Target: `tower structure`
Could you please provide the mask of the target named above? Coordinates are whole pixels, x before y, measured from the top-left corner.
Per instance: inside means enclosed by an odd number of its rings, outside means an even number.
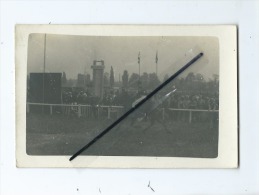
[[[103,90],[104,87],[103,78],[105,65],[104,67],[104,62],[105,61],[101,60],[100,61],[94,60],[93,65],[91,67],[93,70],[93,89],[94,95],[100,98],[101,100],[103,97]]]

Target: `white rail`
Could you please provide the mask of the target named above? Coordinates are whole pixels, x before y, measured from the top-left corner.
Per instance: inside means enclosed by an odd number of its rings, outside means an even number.
[[[63,112],[64,113],[69,115],[70,114],[76,114],[79,118],[83,115],[87,116],[91,116],[95,111],[98,119],[100,116],[100,112],[104,110],[102,109],[107,109],[107,118],[110,119],[113,112],[115,114],[117,118],[121,115],[124,108],[123,106],[117,106],[97,105],[93,106],[91,105],[87,105],[75,104],[77,105],[71,104],[50,104],[36,103],[32,103],[28,102],[27,105],[27,111],[29,114],[30,110],[30,106],[32,105],[39,106],[48,106],[50,109],[50,115],[54,114],[53,113],[53,107],[56,106],[61,107]],[[220,111],[216,110],[212,110],[192,109],[187,109],[167,108],[162,108],[162,118],[165,119],[165,114],[166,110],[171,111],[177,111],[188,112],[189,114],[189,123],[193,122],[192,121],[193,116],[193,112],[199,112],[216,113]]]
[[[220,112],[217,110],[210,110],[194,109],[180,109],[172,108],[168,108],[169,111],[180,111],[189,112],[189,123],[193,122],[192,121],[192,113],[195,112],[207,112],[211,113]],[[163,108],[163,120],[165,117],[165,108]]]
[[[104,108],[107,109],[107,118],[110,119],[112,113],[115,113],[117,118],[119,117],[119,115],[124,107],[122,106],[116,106],[98,105],[93,106],[91,105],[72,104],[50,104],[36,103],[32,103],[28,102],[27,105],[27,111],[29,114],[30,110],[30,105],[41,106],[46,106],[50,108],[50,115],[54,114],[53,113],[53,108],[54,106],[61,107],[63,112],[63,113],[68,114],[68,115],[73,113],[80,117],[83,115],[90,116],[91,114],[91,112],[97,111],[97,116],[99,119],[100,113]]]

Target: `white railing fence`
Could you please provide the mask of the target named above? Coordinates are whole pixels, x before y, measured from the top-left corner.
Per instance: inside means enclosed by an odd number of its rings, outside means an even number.
[[[31,113],[32,106],[36,106],[41,107],[42,111],[46,112],[46,111],[51,115],[54,113],[61,113],[67,115],[76,115],[79,117],[85,116],[88,117],[95,117],[100,118],[102,112],[103,113],[107,113],[107,118],[110,119],[112,115],[115,115],[117,119],[122,113],[125,107],[121,106],[109,106],[99,105],[93,106],[89,105],[71,104],[53,104],[33,103],[27,103],[27,113]],[[54,111],[54,108],[60,108],[59,111]]]
[[[90,117],[99,118],[104,115],[107,119],[111,119],[113,117],[117,118],[122,115],[124,111],[125,111],[123,106],[115,106],[97,105],[93,106],[91,105],[69,104],[53,104],[33,103],[27,103],[27,113],[30,113],[32,108],[33,107],[37,106],[37,107],[41,108],[42,112],[46,113],[46,112],[51,115],[54,113],[61,113],[65,115],[75,115],[78,117]],[[193,120],[193,113],[202,112],[207,114],[210,113],[218,113],[218,110],[213,110],[191,109],[186,109],[166,108],[161,108],[162,110],[162,119],[165,120],[167,111],[171,112],[173,111],[175,112],[188,113],[188,120],[190,124]],[[59,108],[58,110],[56,109],[56,110],[53,108]]]
[[[193,119],[193,113],[207,113],[205,114],[212,113],[218,113],[218,110],[209,110],[193,109],[181,109],[171,108],[167,108],[167,110],[172,111],[178,111],[188,113],[189,117],[188,118],[189,123],[191,123]],[[161,108],[163,109],[162,116],[164,120],[165,118],[165,112],[166,108]]]

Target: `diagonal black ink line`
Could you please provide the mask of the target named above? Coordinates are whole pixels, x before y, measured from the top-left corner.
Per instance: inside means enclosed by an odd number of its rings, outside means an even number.
[[[118,124],[134,111],[148,100],[173,80],[178,76],[185,70],[190,66],[196,62],[197,60],[203,56],[203,53],[200,53],[196,56],[180,69],[174,74],[165,81],[150,93],[142,100],[130,109],[118,119],[104,130],[93,139],[87,144],[75,153],[69,160],[71,161],[79,155],[93,144],[99,139],[107,133],[114,127]]]

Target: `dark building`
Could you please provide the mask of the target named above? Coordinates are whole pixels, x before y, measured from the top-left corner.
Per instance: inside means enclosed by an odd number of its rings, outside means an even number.
[[[124,72],[122,76],[122,85],[124,88],[128,88],[128,84],[129,78],[128,71],[126,70],[124,70]]]
[[[56,104],[60,104],[61,102],[61,81],[62,73],[31,73],[30,72],[28,97],[27,98],[28,102],[35,103]]]
[[[110,87],[113,88],[114,84],[114,73],[113,68],[111,65],[110,76]]]

